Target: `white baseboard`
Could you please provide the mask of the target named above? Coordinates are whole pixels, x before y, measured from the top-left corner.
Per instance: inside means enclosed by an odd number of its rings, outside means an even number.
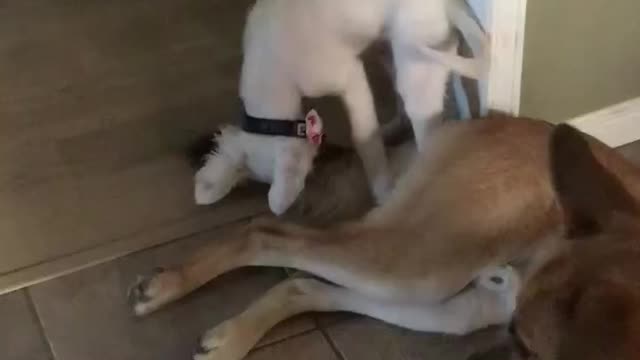
[[[612,147],[616,147],[640,140],[640,97],[617,104],[570,120],[567,122],[582,131],[597,138]]]

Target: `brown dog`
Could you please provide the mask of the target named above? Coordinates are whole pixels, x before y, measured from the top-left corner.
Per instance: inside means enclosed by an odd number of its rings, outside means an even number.
[[[586,139],[567,125],[554,129],[542,121],[508,118],[492,118],[473,122],[449,124],[430,134],[424,142],[427,146],[398,180],[393,194],[384,205],[369,212],[364,219],[318,229],[274,221],[254,223],[233,237],[202,250],[193,260],[174,270],[158,273],[133,286],[134,312],[143,316],[192,291],[221,274],[241,266],[282,266],[300,269],[329,280],[332,284],[313,279],[290,279],[277,286],[241,314],[210,330],[204,337],[195,359],[240,360],[271,327],[285,318],[307,311],[354,311],[414,330],[465,333],[493,324],[507,323],[513,318],[514,346],[522,356],[543,359],[640,359],[640,265],[640,225],[637,201],[640,197],[640,171],[608,147],[592,139]]]

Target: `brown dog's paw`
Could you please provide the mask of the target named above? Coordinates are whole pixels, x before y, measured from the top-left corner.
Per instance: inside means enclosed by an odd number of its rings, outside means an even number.
[[[129,289],[127,293],[129,303],[132,308],[135,315],[140,316],[146,315],[156,310],[165,304],[173,300],[178,293],[181,283],[181,278],[176,272],[170,271],[160,268],[155,268],[150,276],[139,276],[135,283]]]
[[[251,328],[242,329],[242,323],[232,319],[224,322],[206,332],[201,338],[197,349],[193,357],[194,360],[239,360],[243,359],[253,346]]]

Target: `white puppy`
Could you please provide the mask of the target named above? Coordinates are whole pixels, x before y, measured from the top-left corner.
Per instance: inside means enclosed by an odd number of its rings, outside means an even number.
[[[376,198],[379,202],[383,200],[391,186],[383,145],[378,134],[378,126],[373,99],[360,54],[375,41],[383,38],[390,42],[394,60],[395,82],[416,135],[418,148],[423,148],[423,135],[439,118],[443,110],[446,85],[450,71],[477,79],[486,71],[487,40],[484,32],[471,16],[465,0],[259,0],[249,13],[244,36],[244,59],[240,82],[240,94],[246,114],[242,130],[232,127],[225,128],[214,140],[217,144],[195,176],[195,199],[198,204],[211,204],[222,198],[241,180],[248,177],[271,184],[268,198],[271,210],[277,215],[286,211],[303,188],[322,137],[322,121],[316,113],[303,114],[301,98],[340,95],[350,118],[353,140]],[[458,43],[452,35],[452,28],[459,29],[473,50],[475,59],[462,58],[456,54]]]

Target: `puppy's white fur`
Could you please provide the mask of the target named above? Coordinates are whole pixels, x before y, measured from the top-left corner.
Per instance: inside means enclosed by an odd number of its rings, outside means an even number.
[[[211,204],[223,198],[238,183],[248,178],[271,184],[268,197],[271,210],[276,214],[282,214],[293,202],[303,188],[306,176],[310,171],[318,148],[302,140],[294,138],[265,136],[247,133],[234,126],[228,126],[221,129],[220,135],[216,136],[217,150],[213,153],[208,155],[205,164],[195,175],[195,199],[197,204]]]
[[[378,125],[371,90],[359,55],[376,40],[385,37],[390,41],[393,53],[396,85],[415,132],[418,148],[423,148],[423,135],[439,118],[443,110],[447,79],[451,69],[463,75],[478,78],[484,71],[486,64],[486,38],[479,27],[468,14],[463,0],[259,0],[249,14],[244,36],[244,59],[240,82],[240,94],[248,115],[263,118],[296,120],[302,118],[301,97],[318,97],[328,95],[339,95],[346,106],[351,123],[353,140],[376,198],[382,202],[391,185],[383,145],[378,134]],[[316,147],[302,139],[263,136],[227,129],[219,138],[219,152],[210,156],[206,164],[196,175],[196,202],[200,204],[213,203],[226,195],[238,181],[247,176],[270,183],[269,204],[273,213],[280,214],[291,205],[304,185],[304,179],[310,170]],[[461,30],[479,59],[465,59],[456,55],[457,42],[451,39],[451,25]]]

